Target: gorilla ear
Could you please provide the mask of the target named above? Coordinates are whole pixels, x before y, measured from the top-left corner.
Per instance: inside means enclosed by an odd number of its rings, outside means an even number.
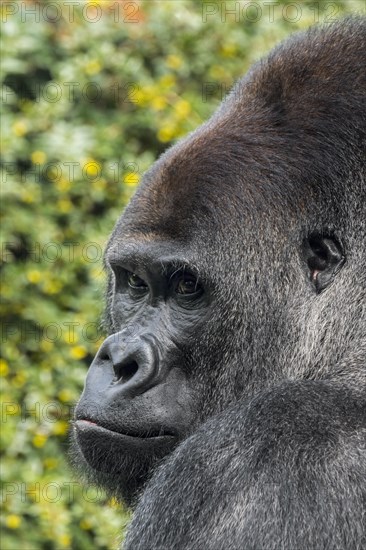
[[[345,262],[345,257],[341,245],[334,237],[317,233],[309,236],[305,244],[305,257],[310,273],[310,279],[314,285],[317,293],[322,292],[332,281]]]

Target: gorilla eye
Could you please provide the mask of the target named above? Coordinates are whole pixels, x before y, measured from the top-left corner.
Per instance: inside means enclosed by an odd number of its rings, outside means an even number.
[[[202,286],[198,282],[194,275],[188,274],[183,274],[177,282],[175,290],[176,293],[182,295],[188,295],[197,294],[203,291]]]
[[[144,290],[144,292],[147,288],[147,285],[143,279],[142,279],[137,275],[135,273],[129,272],[128,274],[127,281],[130,288],[134,290]]]

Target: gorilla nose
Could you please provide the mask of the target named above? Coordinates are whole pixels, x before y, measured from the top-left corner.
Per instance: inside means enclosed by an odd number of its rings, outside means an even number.
[[[124,346],[116,340],[116,335],[113,335],[105,340],[100,351],[100,359],[107,360],[112,364],[114,373],[114,384],[119,384],[134,393],[143,393],[157,382],[158,361],[154,353],[152,346],[141,337],[138,342],[130,343]]]

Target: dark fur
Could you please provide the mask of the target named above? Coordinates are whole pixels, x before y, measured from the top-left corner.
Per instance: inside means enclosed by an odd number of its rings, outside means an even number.
[[[366,84],[366,19],[352,19],[294,36],[253,67],[207,123],[165,153],[152,167],[115,229],[108,251],[133,238],[144,246],[157,247],[159,256],[164,241],[170,250],[178,249],[211,290],[211,307],[202,313],[203,323],[193,315],[194,330],[181,345],[180,363],[192,390],[193,404],[186,405],[192,420],[179,443],[156,469],[156,461],[144,466],[138,502],[125,545],[128,550],[358,550],[366,549]],[[327,278],[322,293],[316,286],[317,271],[309,269],[309,239],[329,238],[339,249],[338,263]],[[128,491],[116,473],[107,484],[126,499]],[[107,314],[111,333],[121,330],[117,314],[110,306]],[[115,295],[111,284],[110,299]]]

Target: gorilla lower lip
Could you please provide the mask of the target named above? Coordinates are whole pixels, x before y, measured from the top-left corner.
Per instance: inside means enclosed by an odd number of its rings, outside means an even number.
[[[139,433],[126,430],[125,432],[117,431],[107,428],[87,419],[76,420],[75,425],[77,429],[86,430],[102,430],[118,436],[131,438],[138,439],[156,440],[164,438],[171,438],[176,437],[171,433],[165,432],[161,430],[159,431],[148,431]]]
[[[169,435],[162,435],[150,437],[146,435],[129,435],[111,430],[103,427],[91,421],[78,419],[74,422],[74,433],[78,447],[86,461],[94,470],[108,474],[124,474],[127,463],[132,463],[136,458],[136,456],[143,456],[147,459],[154,459],[161,458],[171,451],[175,446],[177,441],[176,437]]]

